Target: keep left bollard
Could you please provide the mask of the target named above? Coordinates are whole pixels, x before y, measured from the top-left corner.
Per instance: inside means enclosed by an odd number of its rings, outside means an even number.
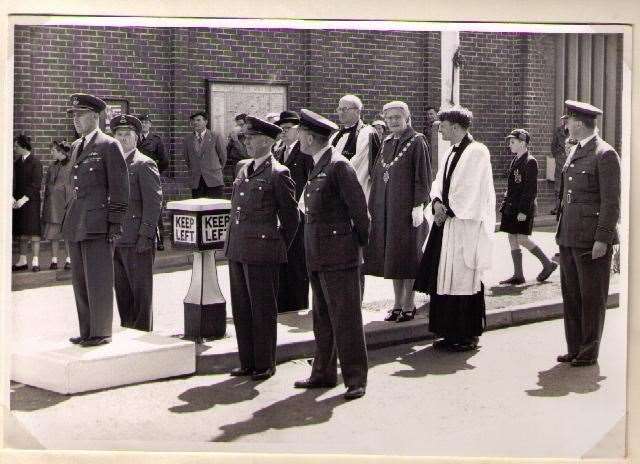
[[[175,248],[184,248],[194,250],[191,280],[190,286],[184,300],[184,338],[198,342],[211,338],[220,338],[226,334],[226,302],[220,288],[216,269],[215,250],[223,249],[229,220],[230,201],[221,199],[196,198],[186,200],[167,202],[167,209],[172,213],[172,243]]]

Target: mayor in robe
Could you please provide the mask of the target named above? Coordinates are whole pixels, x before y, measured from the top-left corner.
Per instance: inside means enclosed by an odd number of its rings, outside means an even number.
[[[434,348],[456,351],[465,351],[475,349],[485,326],[485,308],[483,274],[491,265],[492,244],[495,225],[495,195],[489,149],[485,145],[474,140],[469,131],[473,116],[472,112],[463,107],[458,106],[438,112],[442,137],[452,145],[433,183],[430,194],[431,204],[427,207],[429,216],[433,223],[416,279],[415,289],[430,294],[429,330],[439,338],[434,344]]]

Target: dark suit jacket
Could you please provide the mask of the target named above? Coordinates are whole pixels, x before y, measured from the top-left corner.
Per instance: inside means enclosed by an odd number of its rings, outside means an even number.
[[[144,141],[140,138],[138,141],[137,147],[140,152],[150,158],[155,162],[160,173],[164,172],[169,167],[169,158],[166,153],[164,145],[160,136],[151,132],[146,136]]]
[[[252,174],[248,175],[248,163],[241,168],[233,184],[230,219],[225,246],[225,254],[228,259],[247,264],[278,264],[287,262],[287,250],[291,244],[300,220],[297,203],[294,197],[295,187],[287,169],[270,156]]]
[[[507,172],[508,182],[507,189],[505,193],[501,204],[500,209],[504,216],[517,216],[518,213],[522,213],[530,217],[534,212],[534,208],[537,195],[537,181],[538,167],[537,160],[529,153],[525,153],[527,154],[518,160],[518,155],[514,156]]]
[[[77,153],[68,175],[72,194],[68,197],[62,229],[64,238],[69,241],[80,241],[103,236],[107,233],[109,224],[122,224],[128,203],[129,189],[127,167],[121,146],[115,139],[98,130],[91,139],[86,142],[82,153]],[[72,144],[72,156],[79,147],[80,138]]]
[[[208,128],[205,133],[202,145],[200,151],[196,150],[196,134],[192,132],[184,138],[183,145],[186,163],[190,170],[190,187],[195,190],[199,184],[200,177],[202,177],[208,187],[214,187],[224,185],[223,176],[223,169],[226,163],[227,155],[225,144],[219,134],[213,134]]]
[[[295,184],[295,188],[296,192],[295,196],[297,201],[299,199],[306,183],[310,172],[313,167],[313,158],[310,156],[303,153],[300,149],[299,142],[295,142],[291,152],[285,162],[284,159],[284,155],[287,147],[284,145],[278,150],[275,156],[278,161],[289,169],[292,178]]]
[[[154,161],[137,150],[136,150],[126,158],[129,176],[129,203],[123,226],[121,238],[117,241],[116,246],[135,246],[139,235],[152,239],[155,237],[155,231],[162,207],[162,191],[158,169]]]
[[[564,171],[562,178],[562,196],[556,240],[559,245],[570,247],[591,248],[595,240],[611,244],[618,243],[617,223],[620,216],[620,198],[621,184],[620,159],[618,153],[606,142],[597,135],[581,148],[576,148],[570,163]]]
[[[310,173],[308,182],[305,188],[305,227],[304,232],[307,268],[309,272],[346,269],[362,264],[362,247],[368,244],[370,221],[364,192],[358,181],[354,168],[345,157],[335,152],[333,147],[329,147]]]

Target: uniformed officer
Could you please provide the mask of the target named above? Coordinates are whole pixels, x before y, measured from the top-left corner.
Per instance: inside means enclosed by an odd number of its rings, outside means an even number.
[[[162,191],[159,172],[154,160],[141,153],[136,147],[142,128],[142,122],[130,115],[121,115],[111,120],[110,125],[116,138],[122,145],[129,173],[129,203],[123,226],[122,235],[116,243],[114,258],[115,290],[117,303],[122,326],[139,330],[152,331],[153,264],[155,255],[154,243],[156,226],[162,207]]]
[[[155,161],[160,174],[166,173],[169,166],[169,158],[161,138],[158,134],[150,132],[152,122],[148,113],[144,113],[138,118],[142,125],[142,130],[138,137],[137,147],[140,152]],[[162,219],[162,214],[160,214],[157,224],[157,251],[164,251],[164,227]]]
[[[570,137],[579,142],[571,149],[563,170],[560,216],[556,239],[560,249],[561,284],[564,306],[565,331],[568,349],[568,353],[557,357],[559,362],[570,362],[572,366],[588,366],[596,363],[603,329],[610,276],[612,245],[618,243],[617,225],[620,215],[620,159],[616,151],[597,134],[596,117],[603,112],[593,105],[568,99],[565,103],[568,118],[567,125]]]
[[[113,262],[114,242],[120,234],[128,203],[129,189],[127,168],[121,145],[113,138],[103,133],[99,128],[99,115],[106,107],[105,102],[95,96],[86,94],[73,94],[70,99],[71,105],[67,112],[73,115],[73,124],[81,137],[72,144],[71,167],[67,184],[67,202],[62,228],[63,236],[68,243],[72,264],[72,280],[79,320],[80,336],[70,338],[71,343],[87,346],[101,345],[111,341],[113,311],[113,287],[114,283]]]
[[[275,374],[276,351],[277,301],[279,266],[287,260],[287,251],[293,240],[300,220],[295,197],[295,186],[288,169],[273,158],[269,149],[282,130],[277,126],[249,115],[245,129],[245,141],[248,153],[253,160],[243,165],[234,181],[231,205],[231,215],[224,252],[229,260],[229,268],[232,311],[237,338],[240,366],[231,371],[232,376],[250,376],[255,380],[265,380]]]
[[[360,267],[363,261],[362,247],[368,243],[370,222],[365,195],[356,175],[356,171],[347,158],[337,152],[330,144],[330,134],[338,128],[333,122],[307,109],[302,109],[298,134],[301,150],[313,157],[314,165],[303,193],[301,205],[305,213],[305,225],[304,234],[307,266],[313,295],[312,305],[313,323],[316,348],[311,374],[308,379],[295,382],[295,388],[329,388],[335,386],[337,381],[337,360],[339,357],[344,381],[347,388],[345,398],[349,400],[359,398],[365,394],[368,366],[361,311]]]

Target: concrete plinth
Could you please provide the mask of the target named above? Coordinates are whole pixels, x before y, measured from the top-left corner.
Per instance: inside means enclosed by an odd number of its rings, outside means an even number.
[[[195,343],[178,339],[130,329],[125,329],[113,334],[112,343],[96,347],[82,347],[70,344],[67,340],[48,341],[44,340],[32,340],[14,347],[11,360],[11,380],[62,394],[78,393],[195,373]]]

